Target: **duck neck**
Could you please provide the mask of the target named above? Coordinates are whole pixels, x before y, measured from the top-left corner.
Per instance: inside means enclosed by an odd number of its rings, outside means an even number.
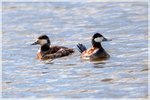
[[[49,44],[45,44],[41,46],[41,51],[46,51],[50,50],[50,48]]]
[[[103,49],[102,45],[100,44],[102,43],[95,43],[93,46],[93,47],[101,49]]]

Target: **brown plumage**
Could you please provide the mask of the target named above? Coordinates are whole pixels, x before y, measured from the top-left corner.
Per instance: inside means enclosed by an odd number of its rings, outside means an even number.
[[[49,36],[43,35],[41,36],[40,36],[36,42],[31,45],[33,45],[40,44],[41,46],[37,54],[37,59],[42,60],[54,59],[57,58],[67,56],[73,53],[74,51],[75,50],[66,47],[60,46],[50,46],[50,41],[48,37]]]
[[[108,59],[110,56],[104,49],[101,44],[102,41],[110,41],[104,37],[99,33],[95,33],[92,38],[92,47],[88,49],[82,44],[78,44],[77,46],[79,50],[81,53],[81,58],[84,60],[89,60],[93,61],[100,60]]]
[[[69,49],[65,47],[59,46],[52,46],[54,47],[50,47],[50,49],[48,51],[44,52],[42,52],[42,51],[37,54],[41,54],[41,58],[39,59],[45,60],[49,59],[53,59],[61,57],[67,56],[74,52],[74,50],[73,49]]]

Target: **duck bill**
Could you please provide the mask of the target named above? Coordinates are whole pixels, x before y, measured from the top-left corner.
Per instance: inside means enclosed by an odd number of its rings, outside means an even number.
[[[37,41],[31,44],[32,45],[36,45],[40,43]]]
[[[102,42],[103,41],[111,41],[111,39],[103,38]]]

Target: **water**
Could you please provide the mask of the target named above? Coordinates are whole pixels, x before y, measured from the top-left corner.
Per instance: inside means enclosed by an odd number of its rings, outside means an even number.
[[[3,3],[2,8],[3,6],[2,17],[3,17],[2,24],[3,37],[2,40],[2,66],[3,64],[2,73],[2,79],[3,87],[2,96],[6,98],[15,97],[15,98],[22,97],[46,97],[85,98],[121,98],[125,97],[132,98],[146,98],[148,95],[148,7],[147,3],[110,3],[95,2],[97,3],[61,2],[49,2],[45,3]],[[36,53],[39,47],[30,45],[40,34],[46,34],[51,38],[52,45],[60,45],[72,48],[74,48],[76,52],[69,56],[53,60],[51,64],[46,64],[43,62],[36,60]],[[102,43],[102,45],[111,56],[111,59],[97,63],[86,61],[82,61],[80,58],[80,54],[77,50],[76,45],[78,43],[82,43],[89,47],[91,46],[91,37],[96,32],[100,32],[107,38],[112,39],[112,41]]]

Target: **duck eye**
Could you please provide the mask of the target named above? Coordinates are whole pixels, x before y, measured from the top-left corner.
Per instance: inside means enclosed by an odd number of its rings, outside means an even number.
[[[104,37],[98,37],[93,40],[96,42],[102,42],[103,38]]]

